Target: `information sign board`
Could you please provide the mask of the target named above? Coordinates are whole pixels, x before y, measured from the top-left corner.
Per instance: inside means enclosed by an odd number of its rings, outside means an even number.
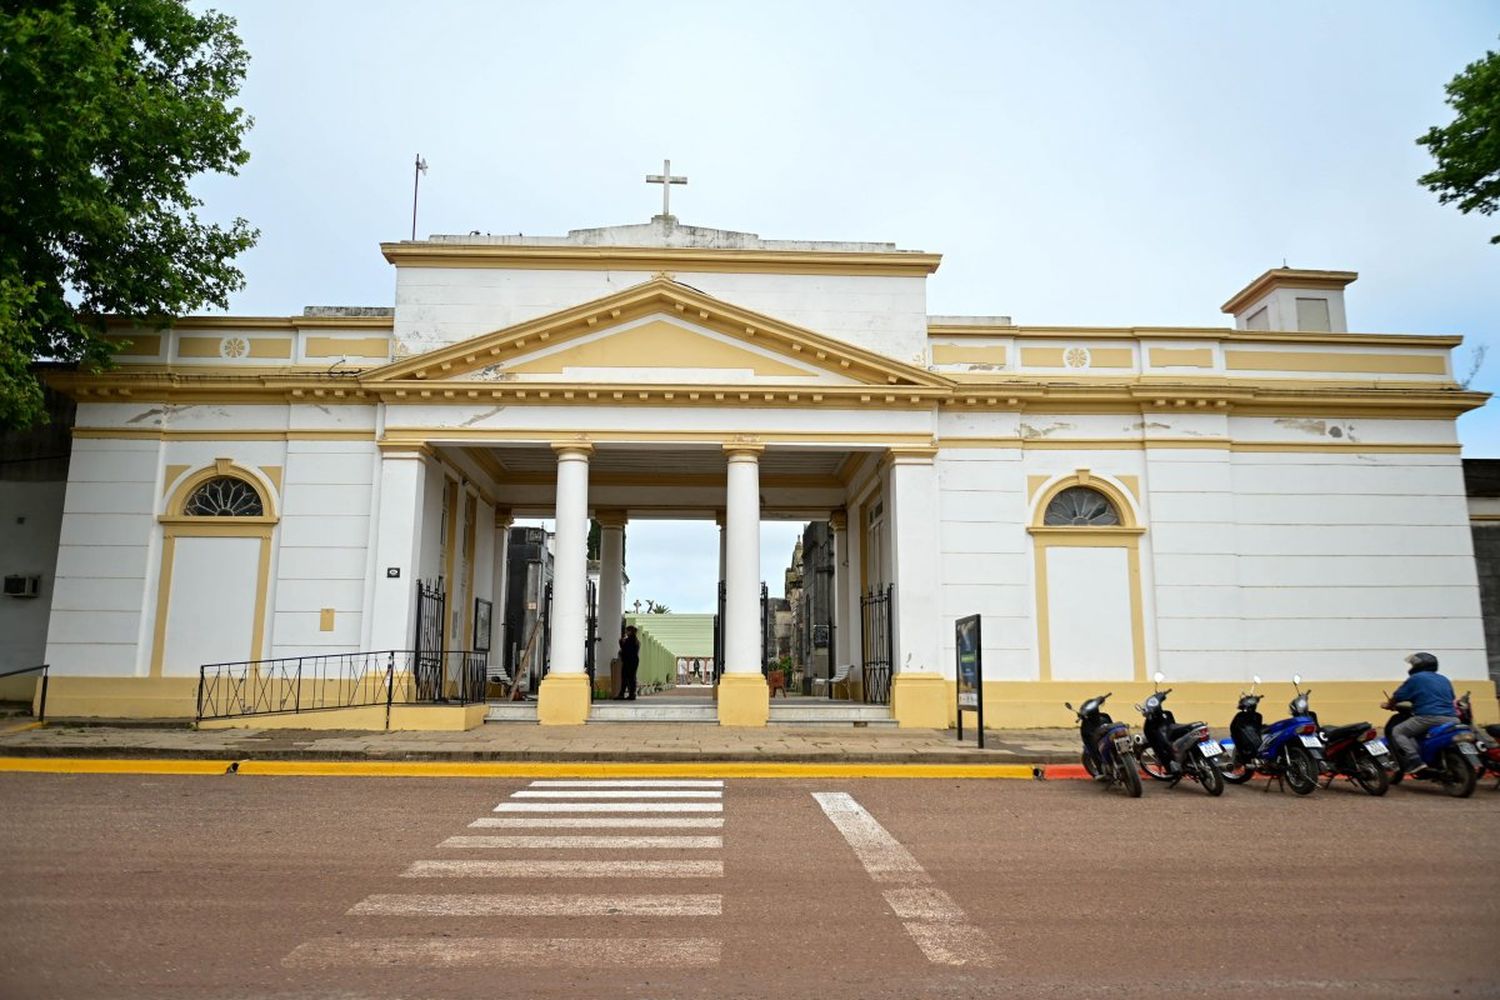
[[[963,740],[963,718],[966,711],[977,713],[977,741],[980,748],[984,747],[984,733],[982,687],[982,641],[981,616],[977,614],[958,619],[955,625],[957,712],[958,739]]]

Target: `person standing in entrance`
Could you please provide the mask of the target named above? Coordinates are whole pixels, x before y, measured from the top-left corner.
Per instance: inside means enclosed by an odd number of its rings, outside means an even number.
[[[622,672],[621,700],[636,700],[640,645],[635,626],[627,626],[624,634],[619,641]]]

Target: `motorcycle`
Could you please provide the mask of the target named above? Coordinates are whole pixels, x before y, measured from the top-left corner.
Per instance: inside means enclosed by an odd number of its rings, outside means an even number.
[[[1144,737],[1137,737],[1139,744],[1139,763],[1142,771],[1154,779],[1169,782],[1173,787],[1185,777],[1200,783],[1210,796],[1220,796],[1224,789],[1224,780],[1219,765],[1221,760],[1228,765],[1229,759],[1220,743],[1212,738],[1209,727],[1201,722],[1182,724],[1176,722],[1174,714],[1163,706],[1172,689],[1160,690],[1164,675],[1159,671],[1154,674],[1156,689],[1143,705],[1134,706],[1144,717]]]
[[[1397,785],[1407,777],[1441,783],[1450,796],[1464,798],[1471,796],[1477,784],[1479,771],[1482,767],[1476,736],[1471,728],[1460,723],[1442,723],[1432,728],[1419,739],[1418,750],[1426,770],[1409,775],[1399,766],[1391,776],[1391,782]],[[1412,702],[1402,701],[1394,704],[1395,713],[1385,727],[1386,740],[1394,745],[1391,733],[1396,726],[1412,717]]]
[[[1076,709],[1068,701],[1063,704],[1074,712],[1080,724],[1080,733],[1083,745],[1082,764],[1088,773],[1097,780],[1102,779],[1110,785],[1121,784],[1129,797],[1136,798],[1142,795],[1142,785],[1134,752],[1134,744],[1127,725],[1115,722],[1102,708],[1104,702],[1112,693],[1090,699]]]
[[[1231,754],[1231,764],[1223,771],[1226,781],[1237,784],[1246,782],[1256,774],[1266,775],[1290,787],[1297,795],[1308,795],[1318,787],[1318,779],[1324,767],[1322,741],[1318,738],[1316,721],[1308,715],[1306,697],[1300,690],[1289,706],[1291,717],[1265,727],[1258,706],[1263,696],[1253,692],[1262,680],[1256,675],[1250,693],[1242,692],[1230,729],[1231,739],[1224,744]],[[1294,686],[1300,685],[1300,674],[1293,676]]]
[[[1354,782],[1370,795],[1378,797],[1385,794],[1390,784],[1389,770],[1395,759],[1385,741],[1381,739],[1368,721],[1325,729],[1319,721],[1317,733],[1322,742],[1328,775],[1324,788],[1330,787],[1336,777],[1344,777]],[[1318,723],[1317,714],[1307,709],[1307,699],[1311,692],[1298,692],[1304,712]]]
[[[1500,724],[1491,723],[1485,726],[1476,743],[1480,756],[1480,762],[1486,770],[1500,778]],[[1466,692],[1456,702],[1458,717],[1463,724],[1473,727],[1473,714],[1470,700],[1471,692]],[[1500,789],[1499,779],[1495,788]]]

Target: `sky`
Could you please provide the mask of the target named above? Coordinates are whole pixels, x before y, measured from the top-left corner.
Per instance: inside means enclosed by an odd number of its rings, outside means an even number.
[[[690,183],[671,192],[682,223],[753,232],[768,238],[885,241],[945,255],[927,290],[929,313],[1007,314],[1023,324],[1229,325],[1217,307],[1268,266],[1357,270],[1346,297],[1350,330],[1465,335],[1454,368],[1466,375],[1479,346],[1494,344],[1472,387],[1500,389],[1500,245],[1500,217],[1464,216],[1415,182],[1432,164],[1414,138],[1451,118],[1442,87],[1465,65],[1500,45],[1500,5],[1493,2],[1152,3],[848,2],[358,2],[257,0],[200,4],[233,15],[253,60],[240,102],[254,116],[249,163],[237,177],[206,177],[197,186],[210,219],[247,218],[262,231],[259,244],[240,259],[249,284],[230,301],[232,313],[292,314],[306,305],[391,305],[395,278],[377,243],[411,236],[413,158],[425,157],[417,233],[517,232],[558,236],[570,229],[643,222],[660,209],[660,187],[642,182],[667,156]],[[714,525],[631,525],[631,599],[653,597],[680,611],[711,611],[718,553]],[[1465,456],[1500,457],[1500,406],[1490,406],[1459,420]],[[766,525],[762,573],[777,593],[797,526]]]

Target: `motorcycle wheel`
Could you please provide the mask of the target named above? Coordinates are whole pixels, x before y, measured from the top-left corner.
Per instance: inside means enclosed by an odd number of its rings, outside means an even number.
[[[1089,753],[1084,752],[1081,756],[1083,766],[1086,772],[1092,777],[1097,777],[1099,773],[1098,767]]]
[[[1128,797],[1135,798],[1141,797],[1143,789],[1139,771],[1139,764],[1132,753],[1122,753],[1120,757],[1120,776]]]
[[[1238,761],[1234,761],[1226,768],[1221,770],[1222,776],[1227,783],[1237,785],[1246,783],[1255,775],[1252,768]]]
[[[1452,746],[1443,751],[1442,768],[1442,783],[1451,797],[1466,798],[1472,795],[1477,782],[1477,778],[1474,768],[1462,753]]]
[[[1149,746],[1141,747],[1138,760],[1140,770],[1153,779],[1160,781],[1170,781],[1174,777],[1170,772],[1168,767],[1158,760],[1155,749]]]
[[[1224,791],[1224,778],[1218,768],[1212,761],[1200,758],[1195,762],[1200,782],[1211,797],[1219,797]]]
[[[1317,788],[1319,770],[1318,766],[1306,749],[1300,746],[1291,745],[1285,748],[1286,768],[1285,781],[1295,794],[1308,795]]]
[[[1390,780],[1386,771],[1379,761],[1367,753],[1359,752],[1356,758],[1353,776],[1357,784],[1371,796],[1381,796],[1389,789]]]

